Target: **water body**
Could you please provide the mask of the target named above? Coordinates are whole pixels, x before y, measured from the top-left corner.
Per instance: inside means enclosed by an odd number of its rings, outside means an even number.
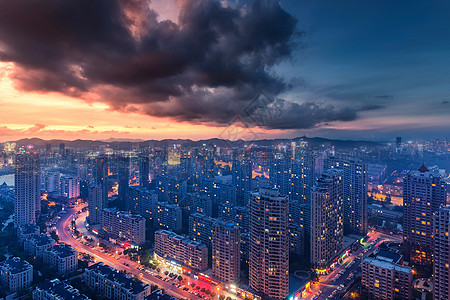
[[[14,186],[14,174],[10,174],[6,175],[0,175],[0,184],[3,184],[3,182],[7,182],[5,183],[9,186]]]

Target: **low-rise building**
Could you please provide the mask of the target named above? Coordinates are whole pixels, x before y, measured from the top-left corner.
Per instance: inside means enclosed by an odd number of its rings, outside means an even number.
[[[49,249],[44,252],[43,259],[44,263],[49,265],[53,269],[57,272],[58,275],[65,275],[73,272],[78,269],[78,252],[70,246],[62,244],[59,244]]]
[[[102,211],[101,222],[101,230],[109,236],[115,239],[127,242],[134,245],[142,245],[145,241],[145,218],[139,215],[133,215],[126,212],[115,210],[117,209],[107,208]]]
[[[176,261],[190,268],[200,271],[206,270],[208,266],[208,248],[202,243],[190,240],[188,237],[174,233],[174,232],[166,230],[158,230],[155,234],[155,247],[154,245],[155,253],[160,257]]]
[[[37,257],[42,257],[44,252],[55,245],[55,241],[50,237],[44,234],[38,234],[40,235],[35,235],[30,237],[30,238],[24,240],[24,248],[25,252],[26,252]]]
[[[0,277],[1,283],[7,287],[10,292],[16,292],[28,288],[31,284],[33,280],[33,266],[26,261],[21,260],[19,257],[15,257],[0,263]]]
[[[127,300],[142,300],[151,293],[151,289],[149,285],[142,282],[132,277],[109,266],[105,265],[101,262],[99,262],[86,268],[84,273],[86,284],[89,288],[93,289],[98,293],[109,299],[120,300],[126,299]]]
[[[53,279],[39,284],[33,292],[33,300],[90,300],[90,298],[85,295],[80,293],[77,289],[74,288],[70,285],[62,282],[58,279]]]
[[[412,299],[412,292],[411,285],[413,277],[412,270],[410,267],[401,265],[402,256],[388,251],[379,251],[363,259],[361,263],[362,278],[361,281],[370,297],[377,299],[385,299],[389,300],[400,299]]]
[[[368,215],[372,217],[385,218],[395,220],[399,220],[402,218],[403,214],[402,212],[397,212],[399,211],[392,210],[385,208],[381,205],[377,204],[370,204],[372,205],[368,205]]]
[[[35,223],[30,223],[32,224],[22,224],[22,225],[18,227],[17,234],[19,242],[25,242],[23,241],[35,235],[39,235],[40,231],[40,230],[39,226]]]

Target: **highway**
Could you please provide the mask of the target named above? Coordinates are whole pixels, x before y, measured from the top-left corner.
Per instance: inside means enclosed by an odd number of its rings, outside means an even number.
[[[201,299],[201,298],[182,290],[172,286],[173,281],[163,281],[137,269],[140,265],[137,263],[123,257],[123,256],[118,260],[106,254],[92,248],[80,242],[71,235],[68,229],[75,213],[82,209],[86,205],[80,205],[77,207],[68,209],[66,214],[61,215],[61,219],[57,222],[56,226],[60,241],[70,245],[79,252],[83,252],[93,256],[96,262],[102,262],[105,264],[115,268],[118,270],[124,270],[134,275],[139,276],[144,283],[157,285],[161,288],[165,290],[166,293],[180,299]],[[130,266],[124,266],[124,261]]]

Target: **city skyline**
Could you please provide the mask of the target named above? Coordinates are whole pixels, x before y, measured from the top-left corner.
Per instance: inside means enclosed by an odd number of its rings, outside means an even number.
[[[144,1],[106,3],[102,1],[76,5],[70,1],[63,5],[50,1],[36,7],[25,1],[2,2],[0,12],[0,116],[3,121],[0,130],[1,142],[30,137],[78,139],[103,139],[114,138],[137,139],[189,138],[196,140],[223,136],[229,126],[244,126],[239,138],[250,140],[256,138],[289,138],[302,136],[365,140],[388,140],[395,136],[429,138],[441,138],[448,134],[450,106],[448,96],[448,42],[442,29],[447,27],[449,21],[445,18],[447,3],[426,3],[422,1],[406,4],[382,1],[375,4],[363,4],[352,1],[342,4],[325,1],[310,3],[306,1],[173,1],[159,1],[148,3]],[[84,16],[84,26],[78,26],[82,20],[71,16],[70,11]],[[249,27],[258,41],[250,39]]]

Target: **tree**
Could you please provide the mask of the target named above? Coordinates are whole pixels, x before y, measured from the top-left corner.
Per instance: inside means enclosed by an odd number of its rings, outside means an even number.
[[[214,298],[216,295],[215,291],[214,293],[213,291],[211,294],[211,298],[212,296]]]
[[[219,300],[225,300],[225,296],[222,294],[219,295]]]
[[[161,270],[162,269],[158,268],[155,270],[159,273]]]
[[[166,270],[164,273],[166,276],[170,273]]]
[[[191,286],[193,289],[194,287],[195,289],[196,283],[192,283]]]
[[[204,287],[201,289],[201,292],[205,293],[206,291]]]
[[[207,289],[206,292],[207,295],[210,295],[211,294],[211,290],[209,289]]]
[[[52,239],[53,238],[57,243],[59,241],[59,237],[57,233],[55,232],[57,231],[51,231],[50,235]]]
[[[180,274],[178,277],[179,282],[180,281],[184,280],[183,279],[183,278]]]

